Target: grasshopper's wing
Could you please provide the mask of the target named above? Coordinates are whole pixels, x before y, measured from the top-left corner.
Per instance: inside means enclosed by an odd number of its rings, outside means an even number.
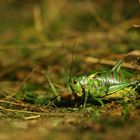
[[[128,87],[134,84],[132,83],[121,83],[119,84],[113,85],[109,87],[109,94],[113,93]]]
[[[121,84],[113,85],[109,87],[108,95],[107,93],[103,98],[106,99],[116,99],[121,98],[128,97],[128,95],[131,95],[131,91],[133,91],[133,88],[130,86],[134,84],[131,83],[123,83]]]
[[[119,72],[122,64],[122,62],[123,61],[119,60],[112,69],[111,71],[114,71]]]

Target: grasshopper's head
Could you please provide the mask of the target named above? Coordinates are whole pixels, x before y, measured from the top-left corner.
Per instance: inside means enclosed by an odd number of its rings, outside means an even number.
[[[82,90],[82,86],[80,82],[80,79],[76,78],[70,78],[69,80],[69,84],[72,91],[74,95],[78,96],[76,97],[81,97],[83,94]]]

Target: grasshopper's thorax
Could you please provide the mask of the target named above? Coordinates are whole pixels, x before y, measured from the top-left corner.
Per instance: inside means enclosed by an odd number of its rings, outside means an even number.
[[[69,84],[71,89],[73,93],[74,94],[78,97],[79,97],[83,96],[84,92],[83,94],[83,87],[85,87],[87,83],[86,76],[83,76],[78,78],[74,77],[69,79]]]

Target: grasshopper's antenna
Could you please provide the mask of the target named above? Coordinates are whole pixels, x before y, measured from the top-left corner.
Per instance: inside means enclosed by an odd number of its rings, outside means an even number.
[[[77,41],[76,39],[74,43],[73,42],[72,51],[72,55],[71,59],[70,68],[69,79],[72,77],[73,71],[74,58],[75,54],[75,48]]]
[[[62,48],[65,60],[65,62],[68,62],[67,61],[67,59],[66,50],[63,40],[62,43]],[[66,63],[65,63],[64,67],[66,69],[64,69],[66,73],[69,73],[67,74],[69,75],[65,74],[65,78],[66,80],[68,75],[69,76],[70,75],[69,72],[69,67],[68,69],[69,65]]]
[[[70,78],[68,78],[69,80],[72,76],[73,71],[74,57],[75,53],[74,55],[75,51],[76,40],[73,44],[72,48],[72,52],[71,61],[68,65],[65,65],[65,69],[68,73],[68,77]],[[62,46],[64,54],[65,60],[67,57],[66,52],[66,48],[64,47],[64,43],[62,40]]]

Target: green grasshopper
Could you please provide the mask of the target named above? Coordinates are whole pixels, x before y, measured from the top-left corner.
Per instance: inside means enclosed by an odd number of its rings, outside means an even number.
[[[95,100],[101,104],[101,105],[105,105],[104,104],[102,100],[110,99],[125,98],[135,98],[137,94],[135,90],[136,88],[136,87],[140,86],[140,81],[130,81],[130,75],[126,72],[121,71],[121,68],[122,62],[120,59],[112,69],[108,71],[98,72],[92,74],[87,76],[75,77],[69,79],[69,84],[72,91],[75,96],[75,98],[80,98],[84,97],[84,102],[83,107],[84,109],[88,98]]]

